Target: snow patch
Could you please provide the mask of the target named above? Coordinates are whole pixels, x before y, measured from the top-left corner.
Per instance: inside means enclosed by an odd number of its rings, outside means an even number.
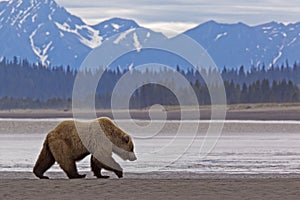
[[[105,29],[109,27],[107,24],[104,26]]]
[[[49,49],[53,42],[51,41],[47,44],[46,45],[43,50],[42,53],[44,55],[46,55]],[[47,55],[46,57],[48,57]],[[44,59],[44,61],[45,61],[45,60]]]
[[[293,39],[290,43],[289,42],[287,46],[289,46],[293,44],[297,39],[296,37],[294,38]]]
[[[36,19],[37,15],[36,13],[35,15],[33,15],[31,19],[32,19],[32,23],[34,23]]]
[[[215,37],[214,41],[216,41],[220,39],[222,37],[228,35],[228,33],[226,32],[219,34]]]
[[[132,63],[128,66],[128,70],[131,71],[134,69],[134,64]]]
[[[48,59],[48,57],[47,53],[49,49],[52,44],[52,41],[51,41],[47,44],[43,46],[43,49],[41,49],[37,46],[35,46],[34,40],[34,36],[35,36],[37,32],[44,24],[39,24],[37,29],[34,30],[29,37],[31,46],[33,51],[39,58],[41,62],[44,66],[49,66],[50,62],[50,61],[46,60]]]
[[[65,22],[64,24],[61,24],[57,22],[55,22],[55,25],[61,30],[66,32],[70,32],[73,30],[71,30],[69,25]]]
[[[55,8],[51,7],[52,14],[53,13],[57,10]],[[51,3],[52,5],[52,2]]]
[[[284,45],[282,45],[279,47],[279,51],[277,56],[273,59],[272,64],[273,65],[275,65],[278,60],[282,55],[282,51],[284,47]]]
[[[17,8],[21,6],[20,5],[24,2],[22,0],[18,0],[18,4],[16,6]]]
[[[34,6],[32,3],[31,6],[30,6],[23,12],[25,15],[29,14],[30,16],[32,14],[31,10]],[[35,13],[35,15],[36,15],[36,14]],[[26,18],[27,18],[28,17],[26,17]]]
[[[22,25],[25,21],[30,15],[30,12],[28,13],[24,16],[23,17],[20,21],[19,23]]]
[[[262,27],[262,30],[269,30],[273,28],[272,26],[267,26],[269,27]]]
[[[12,14],[15,12],[15,8],[13,7],[11,11],[11,15]]]
[[[120,29],[121,26],[118,24],[113,23],[111,24],[113,28],[117,30]]]
[[[61,31],[72,33],[78,36],[81,42],[82,43],[87,46],[93,49],[101,45],[102,44],[102,40],[103,38],[99,35],[99,31],[97,30],[95,30],[90,27],[86,25],[75,25],[76,28],[75,29],[71,29],[68,23],[61,24],[57,22],[55,22],[55,24]],[[86,38],[79,33],[78,30],[82,30],[83,29],[87,29],[89,32],[91,38]]]
[[[11,26],[14,26],[19,18],[23,11],[20,11],[15,17],[12,21]]]
[[[51,22],[52,21],[52,17],[54,14],[56,10],[57,9],[55,9],[52,7],[50,8],[51,12],[48,16],[48,18]],[[51,1],[51,3],[52,3],[52,2]]]
[[[80,39],[82,43],[83,43],[91,48],[95,48],[101,45],[102,43],[103,38],[100,35],[100,31],[94,29],[89,26],[85,25],[81,25],[81,26],[76,25],[76,29],[78,30],[78,29],[82,30],[80,29],[87,29],[89,33],[91,38],[90,40],[85,38],[82,35]]]
[[[0,17],[6,10],[5,9],[1,11],[0,12]]]
[[[284,36],[282,37],[287,37],[287,34],[283,32],[281,34]]]
[[[149,33],[148,31],[146,36],[148,39],[151,35],[150,31]]]
[[[122,40],[126,39],[126,36],[130,33],[136,30],[134,29],[136,28],[131,28],[133,29],[130,29],[122,33],[118,36],[119,37],[115,39],[113,43],[115,44],[119,44]]]
[[[257,67],[259,67],[261,63],[261,61],[257,61],[256,66]]]
[[[133,39],[135,48],[136,48],[137,52],[140,52],[142,48],[142,46],[139,41],[138,38],[137,33],[136,35],[136,31],[133,35]]]

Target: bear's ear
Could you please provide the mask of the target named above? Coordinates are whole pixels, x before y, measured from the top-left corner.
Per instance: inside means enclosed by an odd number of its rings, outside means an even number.
[[[130,139],[128,135],[127,135],[123,137],[123,141],[126,143],[128,143]]]

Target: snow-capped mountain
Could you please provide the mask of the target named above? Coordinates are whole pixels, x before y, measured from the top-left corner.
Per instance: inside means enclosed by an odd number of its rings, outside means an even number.
[[[56,4],[56,2],[52,0],[13,0],[6,2],[2,2],[0,8],[0,36],[1,40],[0,55],[9,58],[13,56],[17,56],[21,58],[26,58],[32,62],[40,62],[44,65],[66,65],[77,66],[82,60],[82,56],[88,53],[91,49],[100,45],[103,38],[99,35],[99,31],[95,30],[88,26],[79,18],[70,14],[62,7]]]
[[[221,24],[213,21],[209,21],[183,33],[191,37],[201,44],[209,53],[219,68],[225,66],[234,68],[243,65],[246,67],[254,66],[255,67],[260,66],[264,63],[266,67],[273,65],[284,63],[287,60],[291,62],[300,61],[300,23],[284,25],[285,24],[273,22],[252,27],[242,23],[232,24]]]
[[[171,42],[177,39],[175,38],[168,40],[164,35],[139,26],[137,23],[131,20],[116,18],[105,21],[93,26],[87,25],[78,17],[71,14],[53,0],[12,0],[8,1],[0,2],[0,57],[5,57],[11,59],[15,56],[35,63],[39,62],[46,66],[69,66],[77,70],[85,58],[95,47],[107,48],[107,43],[117,49],[124,46],[135,48],[136,51],[132,53],[126,58],[121,58],[113,64],[122,68],[126,68],[143,63],[154,62],[176,67],[178,63],[181,67],[186,68],[185,63],[181,63],[171,57],[171,55],[157,51],[140,51],[143,47],[152,42],[159,43],[166,41]],[[209,21],[183,33],[197,41],[206,49],[219,68],[227,67],[232,68],[238,67],[242,65],[246,67],[262,65],[264,63],[266,67],[283,63],[287,60],[291,63],[296,61],[300,62],[300,23],[286,25],[279,23],[273,22],[257,26],[249,26],[243,23],[231,24],[221,24],[213,21]]]
[[[131,29],[134,33],[134,29],[141,28],[134,21],[115,18],[101,23],[94,26],[90,26],[86,24],[78,17],[71,14],[53,0],[12,0],[5,2],[0,2],[0,56],[11,59],[15,56],[23,59],[27,59],[31,62],[39,62],[46,66],[65,66],[69,65],[73,68],[78,68],[84,59],[92,49],[101,45],[104,40],[113,35]],[[134,40],[128,36],[128,43]],[[150,31],[153,37],[156,33]],[[158,37],[163,35],[157,34]]]
[[[107,20],[96,25],[92,26],[95,30],[99,30],[103,38],[106,39],[112,36],[126,31],[130,29],[139,28],[141,28],[135,21],[131,20],[124,19],[118,18],[113,18],[108,20]]]

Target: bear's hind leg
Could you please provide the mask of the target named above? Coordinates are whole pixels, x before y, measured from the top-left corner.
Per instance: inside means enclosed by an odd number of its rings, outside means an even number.
[[[54,143],[49,144],[49,146],[54,157],[56,161],[63,170],[67,175],[70,179],[81,178],[85,178],[86,175],[79,175],[76,167],[75,160],[69,157],[66,157],[66,155],[71,155],[71,152],[69,152],[70,150],[64,141],[57,141]]]
[[[33,172],[38,178],[43,179],[49,179],[49,177],[43,175],[55,162],[55,160],[48,146],[47,139],[44,144],[40,154],[33,169]]]
[[[62,162],[58,162],[58,163],[65,173],[67,174],[68,178],[73,179],[84,178],[86,177],[85,173],[84,175],[80,175],[77,171],[76,164],[74,160],[68,159]]]
[[[105,179],[109,178],[109,176],[105,176],[101,174],[101,169],[103,168],[102,163],[98,161],[98,165],[97,165],[94,157],[92,154],[91,159],[91,169],[94,174],[97,178],[101,178]]]

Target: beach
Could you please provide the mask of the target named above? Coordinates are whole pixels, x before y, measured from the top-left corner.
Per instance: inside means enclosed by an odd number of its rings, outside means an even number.
[[[69,117],[61,118],[54,114],[50,117],[39,112],[40,118],[29,118],[15,111],[16,116],[0,119],[0,199],[156,199],[298,199],[300,186],[300,121],[295,118],[298,112],[297,107],[282,108],[278,106],[269,110],[261,107],[251,108],[233,108],[235,113],[239,113],[239,119],[215,120],[169,120],[165,121],[157,120],[152,121],[154,127],[162,127],[158,134],[154,135],[150,132],[146,131],[141,135],[133,130],[130,133],[134,138],[138,160],[134,162],[123,161],[115,157],[124,169],[124,178],[118,179],[113,173],[104,171],[104,175],[109,175],[110,179],[96,179],[90,171],[89,157],[77,163],[79,173],[88,175],[85,179],[75,180],[69,180],[56,163],[46,174],[51,180],[39,180],[32,174],[32,168],[39,153],[44,139],[48,131],[52,129],[60,122]],[[270,119],[268,118],[275,109],[278,117],[283,113],[289,113],[292,120],[283,121],[275,117]],[[207,135],[209,126],[222,124],[223,128],[220,135],[212,133]],[[247,117],[249,112],[260,112],[266,120],[255,120]],[[115,121],[121,126],[130,131],[131,126],[128,120],[120,119]],[[146,127],[151,121],[142,118],[137,121],[142,127]],[[201,149],[202,144],[212,142],[213,149]],[[178,134],[177,130],[182,123],[185,127],[184,133]],[[198,129],[194,132],[195,124]]]

